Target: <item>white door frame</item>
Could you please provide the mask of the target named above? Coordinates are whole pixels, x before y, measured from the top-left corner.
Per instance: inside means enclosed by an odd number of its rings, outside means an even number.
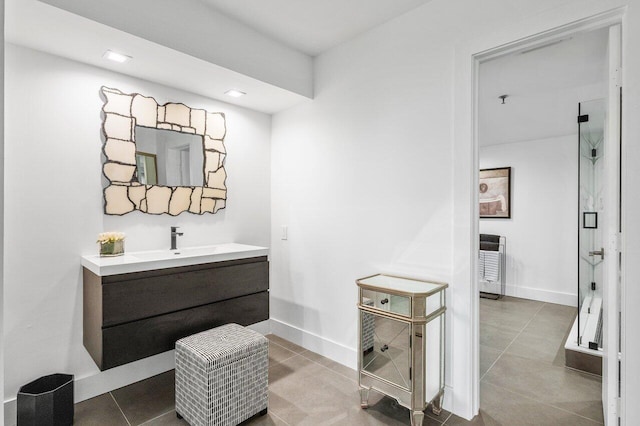
[[[469,56],[467,51],[458,52],[456,64],[461,65],[456,80],[459,90],[455,97],[455,102],[465,104],[464,100],[471,100],[470,109],[459,107],[463,114],[455,118],[456,137],[454,142],[453,153],[458,165],[454,170],[454,212],[453,254],[454,268],[452,275],[453,289],[453,301],[457,293],[463,296],[461,301],[467,302],[471,325],[469,334],[452,335],[453,347],[457,346],[457,339],[471,343],[472,357],[463,369],[471,376],[471,386],[466,393],[471,402],[470,406],[460,405],[459,415],[470,418],[479,411],[479,289],[476,275],[479,238],[478,185],[479,166],[478,145],[478,69],[480,62],[516,51],[543,45],[575,34],[622,23],[626,8],[618,8],[575,21],[569,21],[552,29],[536,33],[505,43],[497,43],[488,48],[474,50]],[[455,173],[465,166],[470,166],[471,176],[464,173]],[[459,375],[452,385],[456,387],[458,381],[463,384]],[[462,79],[468,73],[471,77],[471,81]],[[466,290],[461,289],[465,282],[470,284]],[[611,398],[602,404],[610,406]],[[466,206],[465,210],[457,210],[457,204],[462,208]]]
[[[620,89],[622,85],[622,29],[620,23],[609,27],[608,54],[608,99],[606,123],[605,165],[604,182],[606,201],[604,219],[603,245],[605,249],[604,277],[603,298],[604,313],[603,318],[603,344],[608,350],[604,352],[602,370],[602,399],[606,425],[617,425],[618,416],[623,417],[618,383],[621,365],[619,364],[621,325],[621,260],[620,255],[622,235],[618,232],[621,225],[621,147],[620,143],[621,129],[621,109]]]

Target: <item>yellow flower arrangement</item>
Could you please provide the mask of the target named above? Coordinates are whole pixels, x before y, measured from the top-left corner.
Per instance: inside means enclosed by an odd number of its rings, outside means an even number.
[[[100,244],[100,256],[116,256],[124,254],[124,244],[125,234],[121,232],[105,232],[99,234],[97,242]]]
[[[98,239],[97,242],[100,243],[104,243],[111,242],[120,241],[125,239],[125,234],[121,232],[103,232],[98,235]]]

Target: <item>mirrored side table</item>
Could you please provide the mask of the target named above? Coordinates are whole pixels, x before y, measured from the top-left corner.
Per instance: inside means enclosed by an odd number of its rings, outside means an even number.
[[[397,400],[399,404],[411,410],[411,426],[422,426],[425,408],[431,403],[433,414],[440,415],[444,390],[444,352],[446,299],[445,290],[448,284],[377,274],[356,281],[359,289],[358,307],[359,315],[358,373],[362,408],[368,408],[369,391],[373,389]]]

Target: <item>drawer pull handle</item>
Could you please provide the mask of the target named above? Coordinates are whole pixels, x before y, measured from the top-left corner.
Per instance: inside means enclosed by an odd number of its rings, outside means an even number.
[[[379,302],[383,305],[389,302],[388,298],[384,298],[386,299],[383,299]]]
[[[388,344],[387,346],[386,344],[382,346],[380,350],[382,352],[384,352],[389,349]]]

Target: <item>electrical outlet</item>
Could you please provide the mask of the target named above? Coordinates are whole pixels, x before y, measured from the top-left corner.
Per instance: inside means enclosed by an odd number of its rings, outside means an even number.
[[[281,229],[281,240],[287,240],[288,238],[288,227],[286,226],[282,226]]]

